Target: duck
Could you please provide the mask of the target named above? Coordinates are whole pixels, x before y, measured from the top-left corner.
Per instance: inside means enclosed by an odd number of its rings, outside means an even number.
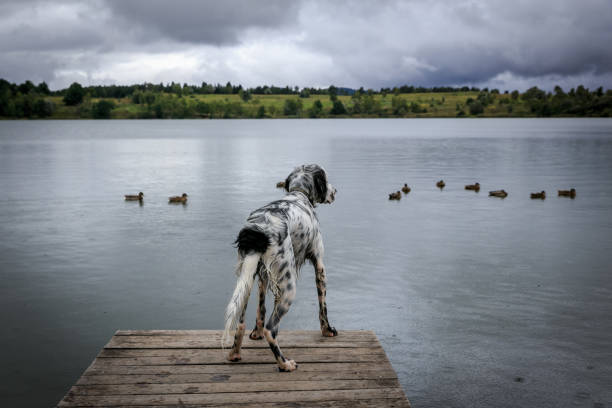
[[[181,196],[177,196],[169,197],[169,203],[183,203],[183,204],[187,202],[188,195],[185,193],[184,192]]]
[[[564,196],[572,198],[575,198],[576,194],[576,190],[573,188],[569,189],[571,190],[558,190],[558,196]]]
[[[502,189],[502,190],[491,191],[489,192],[489,196],[504,198],[508,196],[508,194],[505,190]]]
[[[284,188],[285,186],[285,182],[283,181],[281,181],[277,183],[276,186],[278,188]]]
[[[403,187],[402,188],[402,192],[405,192],[403,193],[408,194],[411,190],[411,188],[405,183]]]
[[[437,182],[436,185],[438,188],[443,189],[445,186],[445,182],[442,180],[441,180]]]
[[[544,200],[546,198],[546,194],[545,191],[542,191],[538,193],[531,193],[530,196],[531,199],[540,199]]]
[[[389,200],[399,200],[401,199],[401,195],[400,191],[396,191],[398,192],[390,193],[389,196]]]
[[[469,185],[465,185],[465,189],[468,190],[472,190],[478,192],[480,189],[480,185],[477,181],[475,184]]]
[[[143,192],[139,192],[138,195],[125,195],[125,201],[142,201],[144,196]]]

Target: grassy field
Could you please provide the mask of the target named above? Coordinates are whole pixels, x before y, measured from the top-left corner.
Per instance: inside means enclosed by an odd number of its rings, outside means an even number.
[[[344,115],[330,115],[333,103],[328,95],[312,95],[307,98],[300,98],[295,95],[253,95],[251,100],[244,103],[238,94],[225,95],[221,94],[193,95],[179,97],[166,95],[167,100],[184,107],[186,113],[178,117],[195,118],[215,118],[220,117],[255,118],[260,107],[264,106],[266,118],[281,118],[294,117],[307,118],[316,100],[322,102],[323,110],[317,117],[385,117],[430,118],[435,117],[439,118],[463,116],[472,117],[530,117],[535,115],[530,112],[529,108],[520,98],[513,100],[509,94],[495,94],[492,103],[486,106],[482,114],[472,115],[467,103],[469,98],[477,99],[479,92],[451,92],[447,93],[419,93],[401,94],[397,97],[404,99],[410,107],[413,102],[419,106],[418,113],[410,111],[398,115],[392,113],[392,93],[385,96],[380,94],[372,95],[377,106],[376,111],[372,113],[353,113],[354,99],[350,96],[339,96],[338,98],[349,111]],[[82,105],[74,106],[66,106],[60,96],[46,98],[54,103],[55,109],[50,119],[64,119],[87,118],[92,105],[99,102],[102,98],[86,98]],[[147,117],[146,112],[154,108],[145,104],[134,104],[131,98],[105,98],[116,106],[111,111],[111,119],[129,119]],[[215,106],[223,106],[232,104],[240,109],[239,113],[226,116],[216,113],[202,114],[197,108],[199,102]],[[302,104],[300,112],[296,115],[288,116],[284,114],[284,106],[288,99],[299,100]],[[174,114],[166,117],[176,117],[178,116]]]

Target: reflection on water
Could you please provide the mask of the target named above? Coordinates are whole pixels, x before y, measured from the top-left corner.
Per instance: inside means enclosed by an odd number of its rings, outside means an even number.
[[[415,407],[609,406],[612,402],[609,380],[612,376],[612,285],[609,266],[612,259],[612,129],[611,120],[443,120],[105,121],[76,121],[0,122],[0,288],[2,369],[0,395],[3,405],[49,406],[59,400],[117,328],[221,329],[223,311],[234,285],[233,268],[236,257],[232,242],[249,212],[283,194],[274,186],[298,164],[315,162],[324,166],[338,191],[336,203],[317,207],[326,246],[329,318],[338,329],[373,329],[378,334],[408,396]],[[281,329],[318,329],[316,292],[312,267],[304,267],[296,302],[281,324]],[[407,183],[413,190],[398,202],[388,200],[388,194]],[[168,196],[189,193],[187,205],[168,205]],[[556,196],[556,190],[574,187],[578,193],[575,200]],[[142,204],[123,201],[124,194],[146,193]],[[489,190],[503,189],[510,193],[504,200],[487,196]],[[546,190],[547,200],[529,200],[529,193]],[[464,185],[480,182],[481,192],[464,191]],[[441,192],[434,184],[442,178],[447,184]],[[248,318],[254,320],[253,296]]]

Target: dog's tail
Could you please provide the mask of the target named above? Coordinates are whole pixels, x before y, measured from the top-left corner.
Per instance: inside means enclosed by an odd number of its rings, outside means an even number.
[[[259,262],[263,253],[266,251],[269,245],[269,238],[262,230],[255,226],[251,225],[242,229],[239,234],[236,242],[239,252],[239,262],[236,269],[238,277],[237,283],[231,299],[226,309],[225,318],[225,326],[221,342],[223,346],[228,343],[231,331],[236,329],[239,317],[245,307],[253,285]]]
[[[238,280],[231,299],[227,306],[225,316],[225,327],[222,338],[222,347],[229,343],[230,336],[230,331],[236,329],[240,313],[241,314],[252,288],[261,254],[252,252],[242,258],[237,267],[237,271],[239,274]]]

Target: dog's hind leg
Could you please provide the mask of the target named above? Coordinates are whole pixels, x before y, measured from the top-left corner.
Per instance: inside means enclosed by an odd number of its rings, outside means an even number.
[[[326,299],[326,278],[325,267],[323,263],[323,246],[320,236],[315,245],[315,248],[311,260],[314,266],[315,272],[315,277],[318,297],[319,309],[319,318],[322,335],[328,337],[333,337],[338,335],[337,330],[329,324],[327,312]]]
[[[263,331],[264,336],[268,342],[277,362],[280,371],[294,371],[298,366],[295,361],[287,359],[282,353],[277,340],[280,320],[288,311],[290,306],[295,298],[297,273],[290,239],[285,240],[285,252],[286,256],[281,260],[278,271],[275,275],[279,277],[278,281],[279,293],[275,301],[274,309]]]
[[[234,338],[234,342],[231,350],[228,357],[228,360],[233,361],[240,361],[241,359],[240,350],[241,352],[241,347],[245,330],[245,326],[244,319],[248,301],[248,296],[240,314],[239,321]]]
[[[232,299],[228,305],[226,312],[226,323],[222,342],[223,344],[232,326],[232,322],[236,322],[236,329],[233,346],[227,358],[231,361],[239,361],[241,357],[240,353],[245,327],[244,319],[248,301],[259,263],[261,255],[257,254],[249,254],[243,258],[240,264],[240,273]]]
[[[259,302],[257,312],[256,323],[255,327],[251,333],[249,337],[253,340],[259,340],[263,338],[263,330],[265,321],[266,309],[265,300],[268,283],[267,275],[263,272],[259,272]]]
[[[241,360],[241,354],[240,356],[241,347],[245,330],[245,325],[244,320],[246,309],[247,309],[248,299],[249,296],[247,295],[245,303],[240,313],[239,322],[235,333],[233,346],[228,356],[228,360],[236,362]]]

